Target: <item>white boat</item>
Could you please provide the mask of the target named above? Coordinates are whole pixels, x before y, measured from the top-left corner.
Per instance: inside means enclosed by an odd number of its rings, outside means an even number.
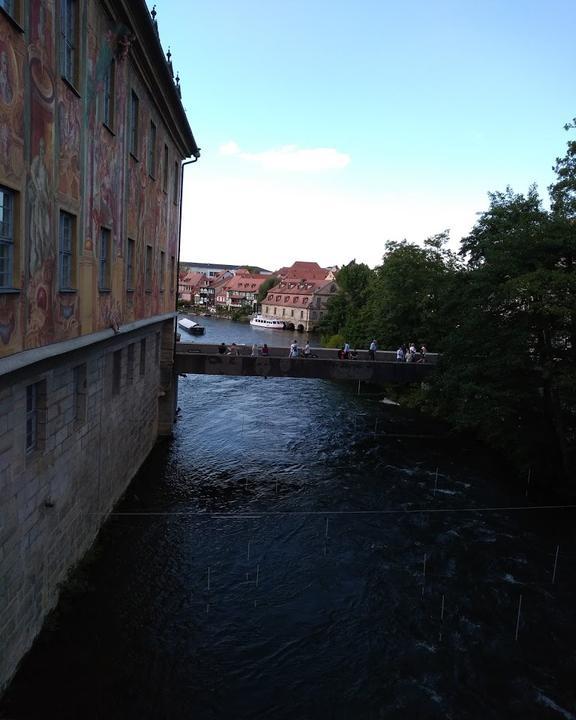
[[[257,315],[250,319],[250,325],[256,327],[267,329],[284,329],[284,323],[279,320],[267,318],[260,315]]]

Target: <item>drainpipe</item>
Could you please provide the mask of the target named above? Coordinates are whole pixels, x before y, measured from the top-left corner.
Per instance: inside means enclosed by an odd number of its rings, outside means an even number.
[[[177,274],[175,280],[175,301],[174,309],[177,314],[178,290],[179,264],[180,257],[182,226],[183,193],[184,169],[185,165],[196,163],[200,156],[200,152],[197,147],[193,158],[186,160],[181,163],[180,187],[180,203],[178,233],[178,243],[176,261],[176,268]],[[169,408],[164,409],[171,414],[170,425],[170,431],[166,430],[163,434],[169,435],[177,413],[178,393],[178,377],[174,370],[178,326],[176,321],[174,328],[173,355],[173,361],[171,373],[170,390],[170,397],[165,400],[169,403]]]
[[[183,194],[184,174],[184,166],[197,162],[200,156],[200,148],[198,148],[193,158],[186,160],[181,163],[180,192],[181,196],[180,200],[179,221],[178,233],[177,264],[177,272],[175,292],[175,312],[177,312],[178,290],[178,273],[180,254],[181,243],[182,223]]]

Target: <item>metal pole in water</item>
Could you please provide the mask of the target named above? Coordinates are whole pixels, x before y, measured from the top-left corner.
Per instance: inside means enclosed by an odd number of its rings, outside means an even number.
[[[445,596],[446,595],[442,594],[441,611],[440,616],[441,628],[439,634],[439,639],[441,642],[442,638],[442,627],[444,614],[445,602]]]
[[[424,553],[423,566],[423,571],[422,592],[422,597],[424,594],[426,578],[426,571],[427,555],[428,554]]]
[[[325,538],[329,537],[328,536],[328,530],[329,522],[329,518],[327,518],[326,521],[325,534]]]
[[[558,560],[559,552],[559,545],[557,545],[554,564],[552,580],[553,585],[555,583],[556,573]]]
[[[209,565],[207,573],[207,590],[210,590],[210,575],[211,569]]]
[[[519,599],[517,618],[515,636],[515,640],[517,641],[518,640],[519,628],[521,612],[522,598],[522,594],[521,596],[520,594]]]
[[[435,474],[435,482],[434,493],[434,497],[436,494],[437,487],[438,481],[438,472],[439,468],[437,466]]]
[[[374,433],[376,436],[378,422],[378,418],[376,418],[375,421]]]
[[[358,383],[358,387],[357,394],[360,395],[361,380],[359,380]]]
[[[529,467],[527,479],[527,482],[525,496],[528,497],[528,492],[531,479],[531,467]]]
[[[278,495],[278,478],[276,481],[276,495]]]
[[[257,564],[256,579],[255,583],[256,587],[258,586],[259,582],[259,564]]]
[[[247,550],[247,561],[250,561],[250,554],[251,544],[251,540],[248,541]]]

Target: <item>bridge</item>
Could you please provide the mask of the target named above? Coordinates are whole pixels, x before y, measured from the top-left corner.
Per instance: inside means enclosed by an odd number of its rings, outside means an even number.
[[[306,378],[360,381],[377,384],[382,383],[407,384],[425,381],[433,371],[439,355],[432,354],[426,355],[426,362],[397,362],[394,352],[378,351],[375,360],[369,359],[368,351],[359,351],[357,359],[339,359],[335,349],[321,348],[312,348],[315,357],[288,358],[289,349],[285,347],[270,347],[268,356],[251,356],[251,346],[237,345],[239,355],[218,354],[219,346],[214,344],[194,343],[183,343],[178,342],[176,346],[174,370],[178,373],[243,376]]]

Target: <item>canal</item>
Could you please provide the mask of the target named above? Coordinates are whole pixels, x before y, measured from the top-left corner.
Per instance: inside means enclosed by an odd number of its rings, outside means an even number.
[[[181,378],[179,418],[173,439],[158,445],[101,533],[88,558],[72,576],[59,604],[0,704],[0,718],[78,720],[174,719],[373,720],[380,719],[575,718],[576,640],[574,562],[576,555],[575,509],[540,509],[529,488],[509,488],[499,466],[478,449],[441,439],[434,424],[381,401],[380,395],[327,381],[189,376]],[[258,330],[210,318],[205,342],[271,342]],[[290,343],[293,334],[270,331],[276,345]]]

